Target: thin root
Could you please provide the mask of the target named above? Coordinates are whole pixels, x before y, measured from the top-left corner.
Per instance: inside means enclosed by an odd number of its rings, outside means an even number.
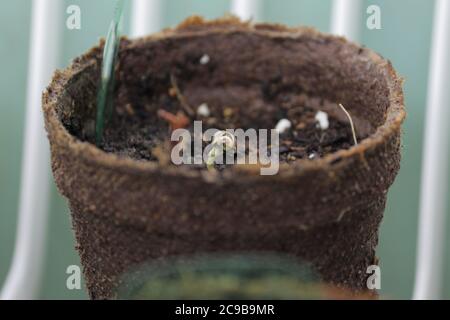
[[[358,143],[356,133],[353,121],[350,114],[349,113],[342,104],[339,104],[340,107],[344,112],[348,118],[350,123],[353,137],[355,147]]]
[[[195,117],[195,113],[193,109],[188,103],[186,99],[179,89],[177,81],[174,75],[172,73],[171,76],[171,84],[180,103],[185,112],[191,117]]]
[[[341,222],[345,215],[346,214],[350,211],[350,208],[345,208],[347,209],[342,210],[339,214],[336,220],[337,223]]]

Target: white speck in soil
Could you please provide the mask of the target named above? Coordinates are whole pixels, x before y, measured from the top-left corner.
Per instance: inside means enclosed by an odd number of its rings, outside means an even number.
[[[210,115],[210,111],[209,106],[205,103],[204,103],[200,105],[197,110],[197,115],[201,117],[209,117]]]
[[[286,130],[290,129],[292,125],[291,123],[292,122],[287,119],[281,119],[277,124],[275,127],[275,130],[278,131],[279,134],[283,134]]]
[[[200,64],[205,65],[209,63],[210,62],[210,58],[209,55],[205,54],[201,57],[200,62]]]
[[[316,158],[317,156],[317,154],[316,153],[313,153],[309,154],[308,158],[311,160]]]
[[[327,113],[322,111],[318,111],[315,116],[315,119],[317,123],[318,128],[319,128],[322,130],[327,130],[329,127],[329,122],[328,115]]]

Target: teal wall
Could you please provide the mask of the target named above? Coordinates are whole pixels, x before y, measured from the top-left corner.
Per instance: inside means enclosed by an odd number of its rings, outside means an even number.
[[[410,298],[413,287],[422,144],[429,52],[433,10],[433,0],[370,0],[367,4],[378,4],[382,11],[382,30],[370,31],[364,28],[362,43],[390,59],[400,74],[404,76],[408,117],[404,127],[404,145],[401,171],[389,194],[389,199],[382,227],[378,253],[381,259],[382,273],[382,292],[389,298]],[[12,254],[15,232],[20,175],[28,58],[31,0],[3,2],[0,14],[0,59],[1,63],[0,84],[0,278],[0,286],[4,281]],[[41,297],[46,299],[59,298],[78,299],[87,297],[84,291],[70,291],[65,288],[66,266],[80,263],[74,248],[74,241],[66,203],[53,186],[46,271]],[[72,0],[65,3],[80,5],[82,12],[82,29],[77,31],[65,30],[63,55],[60,67],[66,66],[72,58],[80,54],[94,44],[106,33],[112,13],[111,0]],[[265,20],[293,25],[311,25],[322,31],[328,31],[331,0],[265,0]],[[229,6],[229,0],[168,0],[165,4],[165,26],[172,26],[188,15],[196,13],[211,18],[221,16]],[[450,275],[447,271],[445,293],[446,298],[450,298]],[[129,7],[126,8],[125,27],[129,22]],[[450,266],[450,255],[448,255],[446,269]],[[450,231],[450,218],[447,222]]]

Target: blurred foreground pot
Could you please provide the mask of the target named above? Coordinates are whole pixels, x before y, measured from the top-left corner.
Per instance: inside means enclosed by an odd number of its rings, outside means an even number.
[[[146,94],[135,89],[145,79],[152,84],[150,90],[158,90],[158,81],[167,80],[173,66],[187,57],[201,57],[206,51],[216,62],[211,64],[210,85],[217,87],[233,84],[245,86],[266,82],[275,73],[284,89],[343,103],[352,115],[366,119],[374,129],[370,136],[348,150],[342,150],[313,161],[306,160],[282,165],[276,176],[260,176],[258,169],[234,167],[226,170],[222,176],[180,166],[164,165],[151,161],[139,161],[105,152],[79,137],[94,117],[97,88],[101,58],[101,45],[74,61],[70,67],[56,74],[43,99],[46,126],[51,146],[53,173],[59,189],[69,201],[79,251],[90,296],[95,299],[115,298],[114,291],[122,274],[135,265],[148,260],[197,253],[236,252],[275,252],[293,255],[311,263],[324,281],[355,290],[366,289],[366,267],[376,263],[375,250],[387,192],[397,173],[400,161],[400,126],[405,116],[401,80],[388,62],[370,50],[361,48],[341,38],[326,35],[307,28],[290,29],[277,25],[251,25],[242,23],[232,18],[206,22],[199,18],[191,18],[176,29],[135,41],[123,40],[120,53],[118,97]]]
[[[275,255],[216,255],[185,257],[165,260],[167,261],[145,263],[125,275],[122,279],[122,283],[117,293],[118,299],[135,300],[165,300],[169,299],[184,300],[226,299],[231,300],[284,300],[288,299],[309,300],[364,299],[374,299],[377,295],[356,295],[352,292],[326,284],[320,283],[309,265],[300,263],[297,259]]]

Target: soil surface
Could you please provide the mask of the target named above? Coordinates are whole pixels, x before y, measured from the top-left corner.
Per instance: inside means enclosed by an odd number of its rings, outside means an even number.
[[[347,149],[354,145],[350,123],[343,112],[336,103],[328,102],[322,99],[312,99],[302,95],[291,94],[264,100],[264,85],[260,93],[242,88],[226,89],[211,88],[197,89],[187,94],[181,93],[191,109],[195,111],[195,115],[188,115],[179,97],[174,94],[173,86],[168,85],[167,94],[159,96],[154,105],[147,105],[145,110],[137,108],[130,104],[116,106],[116,114],[106,128],[103,144],[100,146],[103,150],[139,160],[150,161],[157,161],[165,157],[160,153],[165,153],[169,157],[171,144],[169,140],[171,131],[170,124],[159,116],[154,110],[163,110],[169,112],[173,115],[182,114],[182,118],[188,119],[188,124],[184,127],[193,133],[193,122],[200,119],[203,123],[203,131],[210,128],[216,128],[220,130],[240,128],[246,130],[250,128],[263,129],[274,129],[280,119],[288,119],[292,126],[280,135],[280,162],[291,162],[301,159],[313,160],[341,149]],[[242,95],[243,103],[255,112],[263,114],[262,120],[266,125],[248,123],[239,110],[246,109],[238,106],[233,107],[226,103],[226,93],[236,96]],[[317,111],[327,112],[329,127],[323,130],[316,119]],[[214,107],[209,116],[198,115],[196,111],[201,104]],[[369,133],[364,124],[357,131],[358,140],[365,138]],[[279,108],[275,117],[264,118],[264,109],[271,110],[273,115],[273,108]],[[359,119],[351,117],[356,124],[364,122]],[[189,101],[205,101],[198,105],[193,104]],[[205,142],[203,147],[209,144]]]
[[[323,49],[320,43],[311,43],[308,51],[302,55],[298,53],[304,44],[286,39],[274,43],[258,36],[237,34],[232,36],[218,35],[193,40],[189,38],[163,42],[151,42],[139,47],[125,49],[129,43],[123,41],[116,74],[115,104],[113,115],[105,128],[103,143],[99,147],[105,151],[143,161],[170,162],[171,149],[175,144],[170,142],[171,132],[174,126],[192,130],[194,120],[202,120],[203,132],[209,128],[224,129],[274,129],[281,119],[290,120],[291,127],[280,136],[280,162],[293,162],[303,159],[313,160],[342,149],[349,149],[354,143],[350,121],[335,99],[344,99],[344,107],[348,110],[355,125],[358,142],[376,131],[374,127],[383,119],[377,114],[367,112],[368,107],[360,103],[379,104],[377,100],[372,101],[355,88],[355,97],[344,95],[342,90],[333,90],[325,84],[332,76],[317,68],[316,64],[306,62],[312,52],[323,55],[326,64],[331,53]],[[93,108],[87,113],[69,118],[67,129],[82,140],[94,143],[94,131]],[[247,53],[239,56],[229,54],[230,49],[241,46],[242,41],[253,43]],[[320,111],[327,113],[329,126],[321,129],[315,115]],[[203,115],[197,111],[201,105],[208,105],[209,116]],[[178,117],[178,123],[169,123],[167,117]],[[273,59],[278,56],[285,57],[282,62]],[[344,84],[353,78],[344,81],[339,78],[336,82]],[[366,83],[354,80],[357,87]],[[319,66],[326,70],[335,70],[326,66]]]

